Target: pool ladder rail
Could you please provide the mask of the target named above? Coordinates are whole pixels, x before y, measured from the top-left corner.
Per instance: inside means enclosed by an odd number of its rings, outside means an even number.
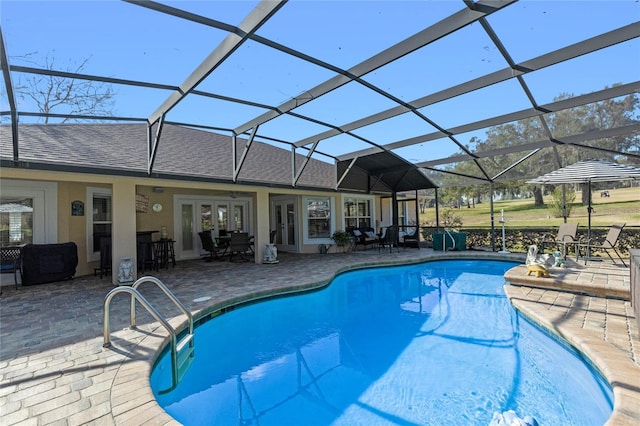
[[[103,347],[107,348],[111,346],[110,335],[110,322],[109,309],[112,298],[116,295],[122,293],[127,293],[131,294],[130,329],[136,329],[136,299],[140,302],[155,319],[170,333],[171,342],[172,384],[170,388],[158,392],[161,394],[168,393],[176,387],[192,363],[195,355],[194,350],[194,335],[193,316],[183,303],[156,277],[147,276],[139,279],[130,286],[119,286],[110,291],[105,297],[103,312],[104,340]],[[175,330],[163,316],[139,292],[138,287],[145,282],[155,283],[179,309],[187,316],[189,325],[188,332],[179,340]]]
[[[445,234],[449,236],[451,238],[452,244],[451,250],[455,250],[456,244],[455,238],[453,236],[450,231],[445,229]],[[447,250],[446,245],[446,237],[443,236],[442,241],[442,249],[443,253]]]

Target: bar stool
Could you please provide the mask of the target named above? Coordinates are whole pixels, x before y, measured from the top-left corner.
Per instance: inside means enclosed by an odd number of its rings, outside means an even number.
[[[106,243],[101,242],[100,247],[100,264],[98,268],[94,268],[94,277],[99,272],[101,280],[105,276],[109,275],[111,272],[111,245]]]
[[[171,260],[172,264],[172,268],[176,266],[175,252],[174,249],[174,244],[175,240],[170,239],[168,241],[167,239],[168,255],[168,260]]]
[[[138,267],[142,270],[140,271],[143,275],[147,267],[149,267],[157,272],[159,270],[158,265],[158,257],[154,252],[153,243],[149,242],[138,242]]]
[[[153,243],[155,257],[158,261],[159,267],[168,268],[169,264],[170,260],[174,268],[176,264],[175,258],[174,243],[175,241],[171,239],[161,239]]]

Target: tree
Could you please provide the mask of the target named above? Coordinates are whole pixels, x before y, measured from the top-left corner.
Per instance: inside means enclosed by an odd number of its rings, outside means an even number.
[[[513,194],[520,193],[533,193],[535,206],[544,206],[543,189],[538,185],[529,185],[524,182],[529,179],[576,162],[594,157],[611,161],[625,162],[627,156],[614,154],[618,152],[640,153],[640,136],[635,134],[611,137],[604,139],[584,141],[576,145],[560,142],[567,136],[578,135],[595,130],[615,128],[635,123],[639,120],[640,98],[636,93],[624,97],[606,100],[544,115],[544,119],[555,139],[553,147],[540,149],[525,161],[518,163],[527,153],[523,152],[496,155],[491,158],[481,158],[477,160],[489,176],[500,175],[501,191]],[[548,134],[540,118],[534,117],[492,127],[486,133],[486,141],[473,136],[469,141],[474,147],[473,151],[485,151],[498,150],[548,140]],[[472,161],[458,163],[450,168],[450,172],[468,175],[478,175],[479,169],[471,170]],[[582,194],[583,206],[587,204],[589,195],[585,184]],[[553,100],[560,101],[574,97],[573,95],[562,93]],[[504,174],[502,172],[513,164],[518,164]],[[591,146],[598,150],[589,149]],[[471,190],[464,193],[471,194]],[[461,149],[457,154],[463,153]]]
[[[16,97],[20,100],[27,102],[32,102],[37,110],[45,116],[41,119],[48,124],[50,119],[49,114],[55,113],[79,115],[113,115],[113,109],[115,92],[110,84],[96,81],[70,78],[52,75],[30,74],[21,74],[15,88]],[[27,54],[22,59],[48,71],[55,71],[55,59],[48,55],[44,59],[44,63],[39,65],[37,59],[31,58],[36,54]],[[63,72],[82,74],[90,60],[85,58],[77,65],[69,64]],[[60,122],[78,121],[72,118],[62,118]]]

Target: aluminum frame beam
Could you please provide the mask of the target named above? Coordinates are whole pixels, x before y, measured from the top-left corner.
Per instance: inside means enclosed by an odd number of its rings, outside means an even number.
[[[346,84],[437,40],[503,8],[515,2],[517,0],[506,0],[502,1],[480,1],[476,10],[464,9],[419,32],[347,70],[348,75],[340,74],[306,91],[302,94],[279,105],[276,110],[267,112],[235,128],[235,133],[242,133],[255,126],[264,123]],[[297,148],[323,138],[317,137],[307,138],[304,144],[296,143]],[[407,113],[406,107],[401,107]]]
[[[15,162],[19,161],[19,150],[18,127],[18,121],[17,106],[15,100],[15,95],[9,67],[8,57],[6,49],[4,37],[0,27],[0,65],[1,67],[10,110],[12,139],[12,155]]]
[[[531,108],[502,115],[446,129],[446,133],[441,132],[437,132],[421,135],[390,143],[381,146],[387,150],[391,150],[422,143],[433,141],[447,137],[447,133],[455,135],[465,133],[529,118],[534,118],[540,116],[605,100],[640,92],[640,80],[632,83],[616,86],[587,94],[574,97],[542,105],[537,108]],[[373,147],[337,156],[338,160],[345,160],[355,156],[361,156],[381,152],[380,149]]]
[[[262,0],[249,14],[239,26],[243,34],[230,33],[188,77],[179,87],[179,89],[170,95],[149,118],[150,124],[154,124],[162,116],[167,113],[183,99],[212,72],[237,49],[250,38],[248,37],[265,23],[285,4],[287,0]],[[244,130],[247,130],[256,126],[252,126]]]
[[[418,109],[501,82],[553,65],[635,38],[640,37],[640,23],[634,23],[609,32],[574,44],[520,63],[513,68],[509,67],[417,99],[408,103]],[[344,131],[351,131],[408,112],[405,107],[398,106],[340,126]],[[311,136],[294,143],[297,147],[305,145],[317,139],[324,139],[340,134],[331,130]],[[543,107],[540,107],[542,113],[546,112]],[[448,135],[440,133],[440,138]],[[363,151],[349,153],[355,155]],[[385,144],[385,148],[393,144]],[[349,154],[343,155],[348,158]]]

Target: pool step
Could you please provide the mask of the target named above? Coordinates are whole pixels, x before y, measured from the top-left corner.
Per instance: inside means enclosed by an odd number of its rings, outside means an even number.
[[[178,342],[176,350],[177,350],[177,367],[178,383],[186,373],[193,362],[195,357],[195,353],[193,334],[188,334]]]

